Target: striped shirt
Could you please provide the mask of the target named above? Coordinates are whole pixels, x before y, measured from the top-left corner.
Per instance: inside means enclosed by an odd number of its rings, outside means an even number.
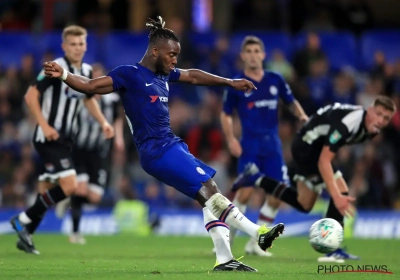
[[[101,125],[97,121],[89,112],[85,107],[79,112],[77,119],[77,125],[79,129],[75,144],[78,149],[90,150],[94,150],[101,151],[107,154],[110,148],[111,140],[105,139],[102,130]],[[112,93],[113,94],[101,95],[99,101],[99,105],[101,110],[108,122],[108,123],[113,124],[118,116],[118,112],[120,104],[120,99],[118,94]]]
[[[93,96],[89,96],[71,89],[59,79],[50,78],[46,77],[43,69],[39,74],[36,80],[36,86],[40,93],[40,97],[41,113],[51,127],[57,130],[62,140],[72,143],[75,137],[77,126],[75,125],[77,120],[76,116],[84,106],[83,102],[83,98],[90,98]],[[55,62],[72,73],[82,75],[91,78],[92,76],[92,68],[89,64],[83,63],[81,69],[78,69],[71,65],[67,58],[63,57],[64,58],[57,58]],[[34,134],[33,141],[43,143],[47,141],[41,127],[37,125]]]

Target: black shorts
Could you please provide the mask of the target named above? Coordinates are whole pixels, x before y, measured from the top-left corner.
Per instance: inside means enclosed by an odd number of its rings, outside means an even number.
[[[106,158],[101,157],[100,152],[96,151],[92,151],[84,149],[74,148],[72,152],[72,158],[76,167],[77,176],[78,182],[87,182],[89,186],[89,189],[101,195],[103,195],[105,187],[107,186],[108,181],[108,177],[110,165]]]
[[[292,155],[294,164],[294,172],[293,181],[301,181],[310,187],[325,188],[325,184],[323,179],[320,173],[318,165],[321,150],[317,149],[301,140],[300,136],[297,134],[292,143],[291,148]],[[342,177],[342,173],[336,168],[332,166],[334,174],[336,179]]]
[[[56,183],[59,178],[67,177],[72,175],[76,175],[76,173],[73,161],[71,155],[72,146],[70,142],[62,140],[60,137],[57,141],[45,141],[44,143],[38,142],[33,142],[35,149],[39,155],[41,162],[40,170],[39,181],[47,181],[52,183]]]

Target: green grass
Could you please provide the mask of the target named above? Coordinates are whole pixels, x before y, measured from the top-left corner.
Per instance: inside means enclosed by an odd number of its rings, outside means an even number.
[[[38,279],[42,280],[105,279],[186,279],[190,280],[203,279],[299,279],[398,279],[400,272],[398,254],[400,246],[400,240],[346,240],[345,244],[350,247],[352,253],[362,256],[362,261],[349,261],[345,264],[360,265],[386,265],[395,275],[365,273],[317,274],[318,264],[316,260],[319,255],[312,250],[306,238],[282,238],[277,240],[272,250],[274,258],[265,258],[245,256],[241,261],[258,269],[259,273],[245,273],[233,272],[227,273],[211,272],[216,258],[211,254],[212,244],[209,238],[175,237],[163,237],[153,236],[145,238],[126,236],[87,237],[88,244],[83,246],[68,244],[66,236],[56,235],[39,235],[35,237],[36,246],[42,253],[38,256],[22,253],[15,248],[16,237],[12,235],[2,235],[0,239],[0,279]],[[243,247],[247,239],[238,237],[233,248],[234,256],[239,257],[243,255]]]

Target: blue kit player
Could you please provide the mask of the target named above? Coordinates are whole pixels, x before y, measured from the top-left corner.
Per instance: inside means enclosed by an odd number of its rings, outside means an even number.
[[[173,31],[164,27],[165,23],[159,16],[157,21],[150,19],[145,25],[150,31],[148,48],[141,61],[137,64],[120,66],[114,69],[105,76],[93,79],[70,73],[54,62],[48,62],[44,63],[45,74],[49,77],[62,79],[69,87],[86,94],[108,94],[116,91],[120,96],[125,112],[127,121],[132,133],[139,154],[142,167],[146,172],[168,185],[173,186],[182,193],[198,201],[203,208],[205,229],[209,232],[215,246],[217,263],[214,267],[214,271],[227,271],[236,270],[253,272],[257,270],[235,260],[230,250],[229,237],[229,227],[232,226],[248,234],[257,241],[261,249],[265,250],[271,247],[273,241],[284,231],[284,224],[278,224],[271,228],[252,223],[226,198],[221,194],[216,184],[212,179],[216,171],[199,160],[189,153],[187,145],[171,131],[168,105],[169,87],[168,82],[184,82],[196,85],[221,86],[229,86],[239,91],[250,92],[255,89],[253,83],[245,79],[228,79],[216,76],[196,69],[184,70],[175,68],[178,56],[181,50],[178,36]]]
[[[221,123],[231,155],[239,158],[238,163],[238,174],[242,173],[247,163],[255,163],[265,175],[280,181],[289,183],[286,165],[283,158],[280,139],[278,133],[278,104],[281,99],[299,120],[304,121],[308,119],[301,106],[294,98],[290,89],[281,76],[273,72],[263,71],[263,62],[266,56],[262,40],[254,36],[247,36],[242,42],[240,56],[244,65],[244,71],[235,78],[249,80],[256,86],[257,90],[245,92],[230,88],[225,93],[223,110],[221,114]],[[272,224],[277,214],[280,201],[272,196],[266,199],[260,211],[257,224],[264,224],[268,226]],[[238,190],[234,188],[233,191],[237,191],[233,204],[243,213],[252,194],[254,186],[248,186]],[[270,252],[262,250],[252,238],[245,246],[245,253],[261,256],[271,256]],[[242,135],[240,143],[233,133],[233,122],[232,115],[235,109],[238,114],[242,128]],[[236,228],[230,227],[230,238],[231,244],[237,232]]]

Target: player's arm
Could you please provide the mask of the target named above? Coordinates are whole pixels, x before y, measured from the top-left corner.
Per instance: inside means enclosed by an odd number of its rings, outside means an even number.
[[[38,86],[30,86],[27,91],[24,97],[25,101],[30,112],[31,112],[39,126],[43,129],[43,133],[48,141],[57,140],[59,136],[58,132],[54,128],[49,125],[47,121],[42,114],[42,109],[39,100],[41,94],[37,87]]]
[[[61,78],[68,86],[77,91],[86,94],[108,94],[113,92],[113,82],[112,78],[108,76],[104,76],[94,79],[90,79],[86,77],[70,73],[55,62],[45,62],[43,65],[45,75],[50,78]]]
[[[183,82],[188,83],[195,85],[206,86],[228,86],[236,89],[242,91],[249,92],[256,88],[253,83],[245,79],[229,79],[215,75],[209,73],[201,70],[195,69],[191,69],[185,70],[179,69],[180,75],[178,79],[179,82]]]
[[[220,114],[220,118],[222,129],[228,145],[230,151],[232,155],[236,157],[240,157],[242,153],[242,148],[237,138],[235,137],[233,127],[233,121],[232,114],[234,110],[237,106],[238,100],[234,90],[230,89],[224,92],[224,97],[223,108]]]
[[[279,93],[280,97],[286,105],[290,112],[300,120],[305,122],[308,121],[308,116],[307,116],[299,102],[295,99],[292,93],[292,91],[289,85],[284,81],[283,76],[282,78],[279,74],[278,78],[279,80]]]
[[[331,196],[333,201],[339,212],[343,215],[353,212],[352,207],[349,203],[350,201],[354,201],[354,198],[342,195],[337,185],[337,184],[332,165],[332,162],[337,152],[340,148],[346,144],[345,140],[350,133],[347,128],[343,123],[335,123],[333,122],[327,136],[322,150],[318,162],[318,166],[321,176],[326,184],[327,190]]]
[[[331,196],[334,201],[338,196],[342,195],[341,194],[335,180],[332,166],[332,162],[336,154],[336,153],[331,151],[329,146],[324,146],[320,155],[318,163],[318,167],[321,175],[327,187],[327,190]]]
[[[84,98],[84,103],[86,107],[92,116],[99,122],[101,126],[106,139],[111,138],[114,136],[114,130],[105,117],[101,111],[98,103],[96,99],[94,98]]]
[[[287,107],[291,113],[295,116],[301,121],[306,122],[308,121],[308,117],[304,110],[300,104],[297,100],[294,100],[293,102],[287,105]]]

